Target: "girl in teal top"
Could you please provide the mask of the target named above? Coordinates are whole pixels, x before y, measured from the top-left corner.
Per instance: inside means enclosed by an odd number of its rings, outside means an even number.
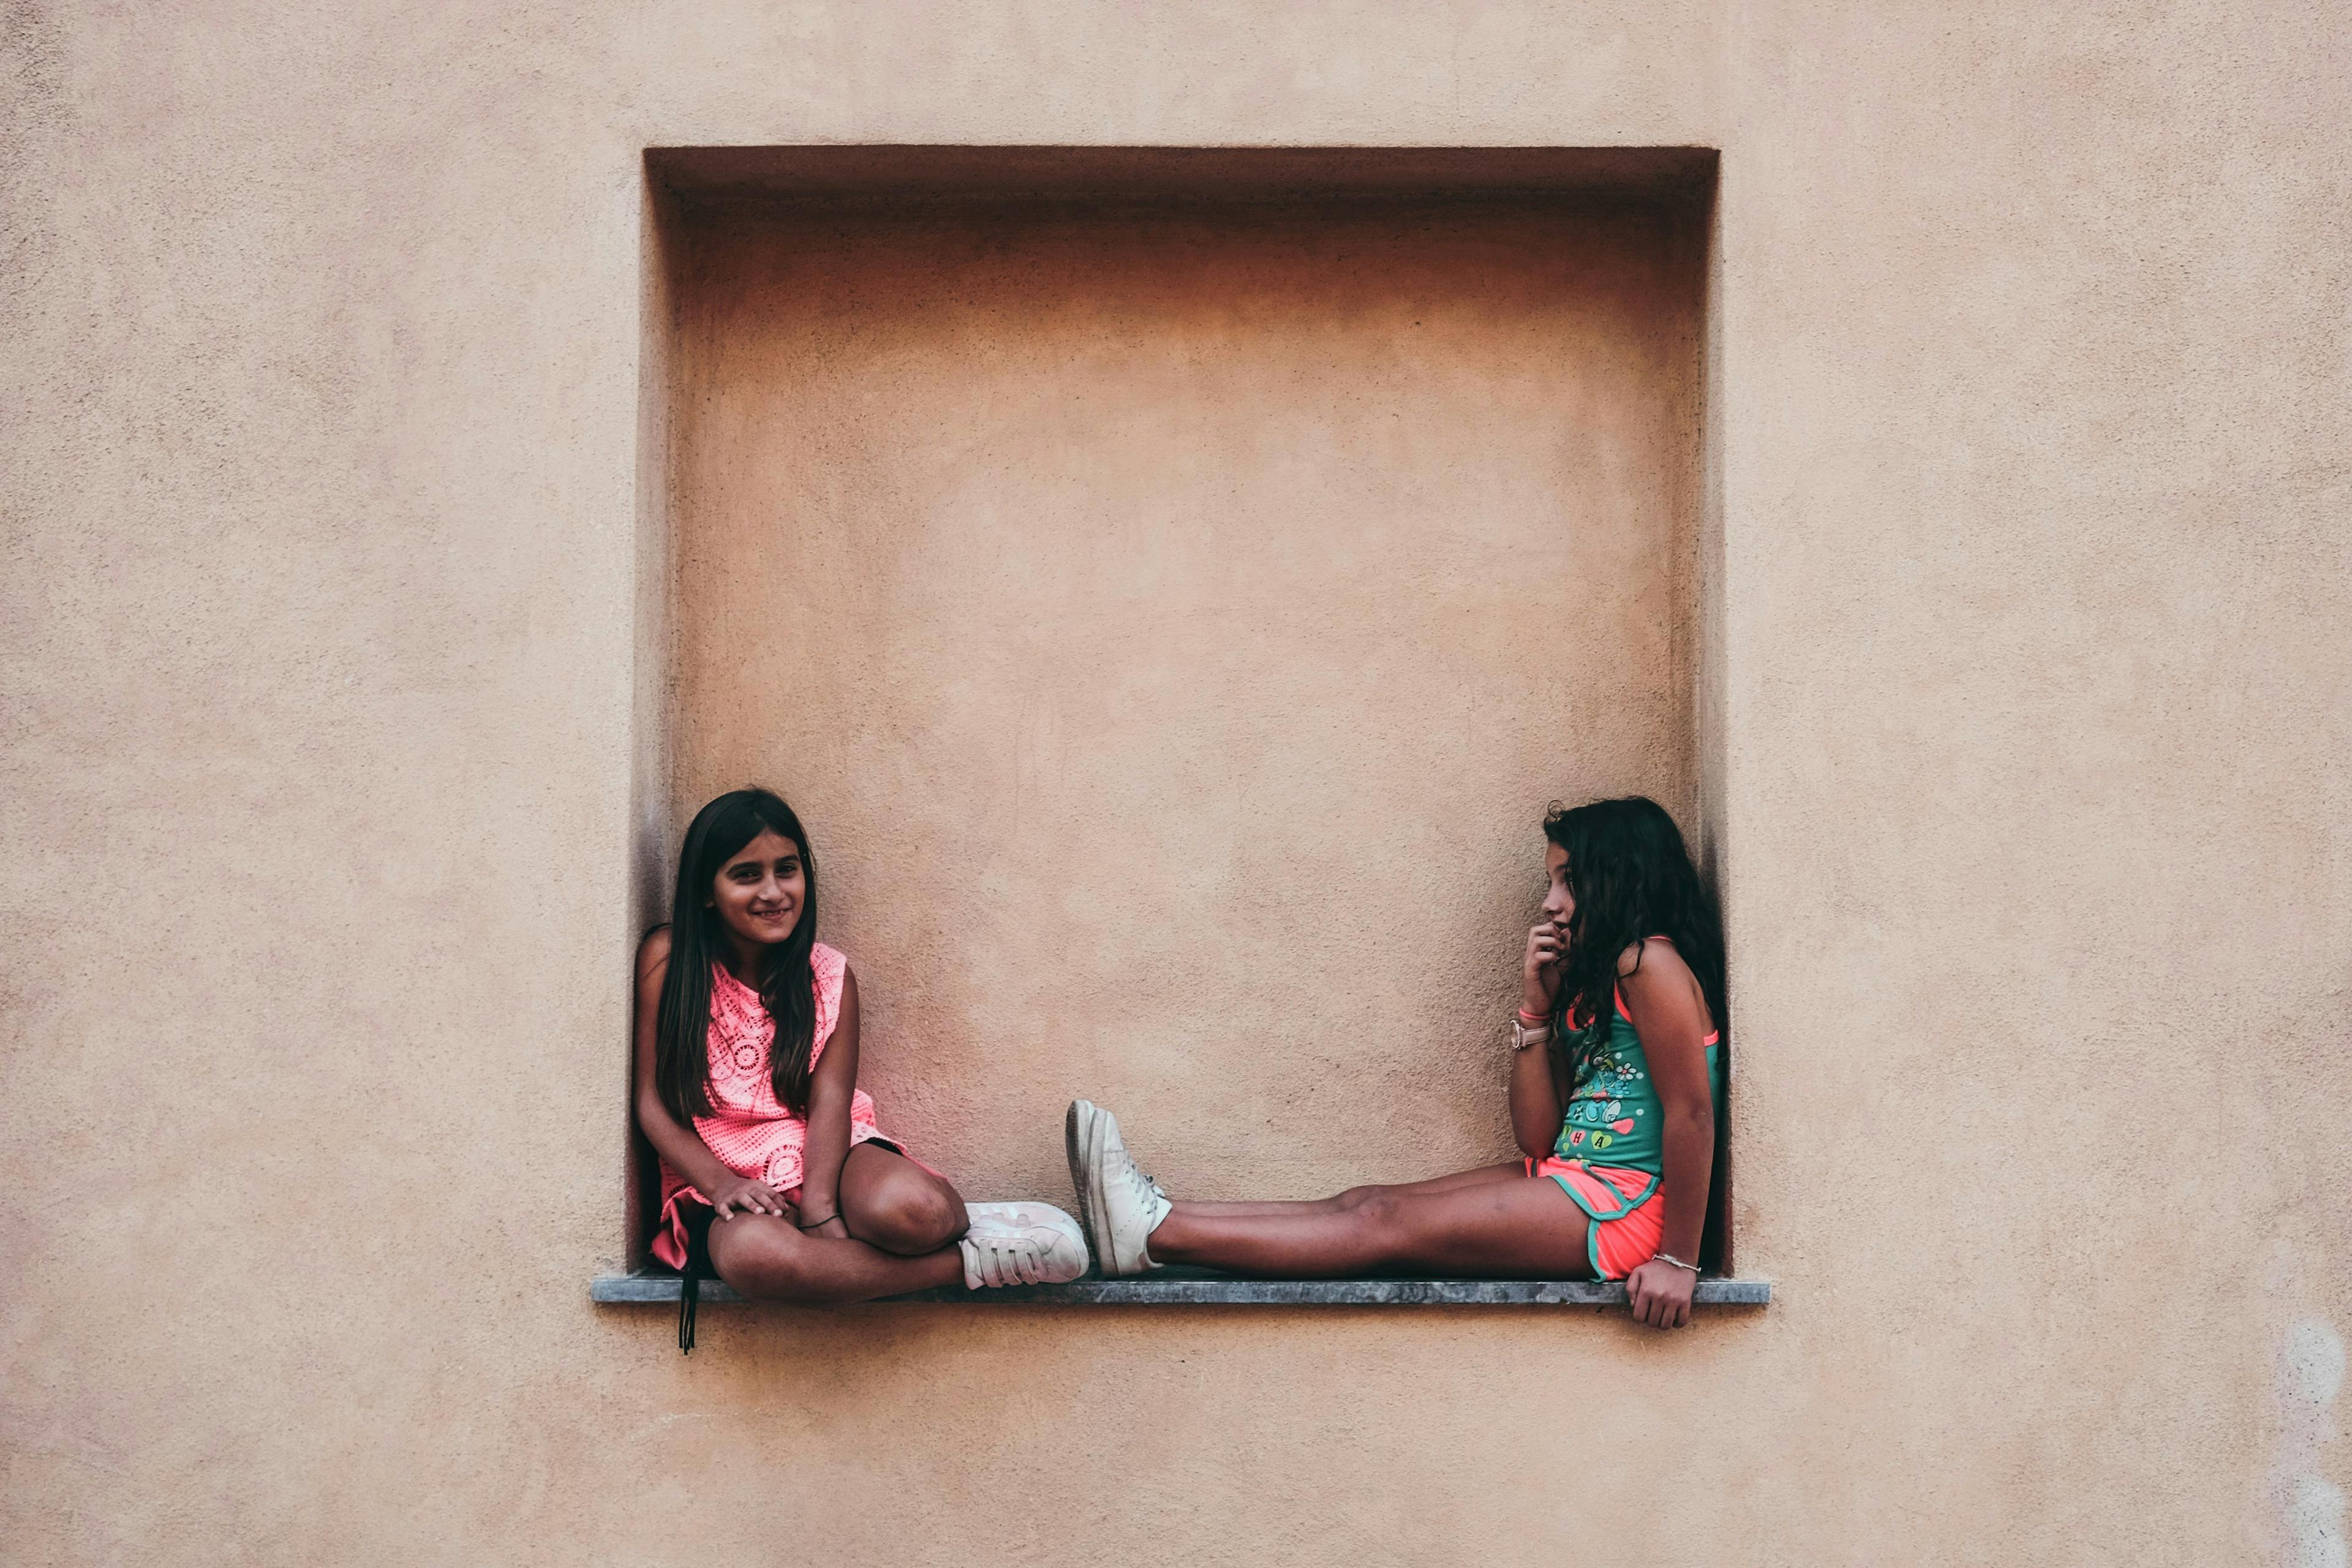
[[[1709,1208],[1720,1107],[1724,962],[1720,917],[1671,816],[1650,799],[1633,797],[1551,811],[1545,818],[1547,894],[1522,955],[1520,1008],[1508,1027],[1510,1117],[1522,1158],[1408,1184],[1362,1187],[1308,1203],[1175,1203],[1128,1157],[1115,1118],[1085,1100],[1073,1103],[1066,1123],[1070,1164],[1090,1246],[1104,1274],[1137,1274],[1170,1262],[1206,1265],[1240,1273],[1300,1278],[1405,1272],[1515,1278],[1624,1278],[1636,1318],[1662,1329],[1686,1321]]]

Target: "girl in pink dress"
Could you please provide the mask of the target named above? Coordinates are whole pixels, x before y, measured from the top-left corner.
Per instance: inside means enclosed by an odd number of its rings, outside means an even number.
[[[756,788],[722,795],[697,814],[682,846],[671,923],[651,931],[639,950],[635,992],[635,1103],[640,1126],[662,1160],[663,1207],[651,1251],[687,1276],[680,1348],[690,1349],[697,1279],[707,1270],[750,1298],[817,1304],[851,1302],[962,1282],[968,1288],[1067,1281],[1085,1272],[1088,1258],[1076,1221],[1044,1204],[966,1205],[951,1184],[879,1131],[873,1100],[858,1087],[858,983],[844,954],[816,940],[817,873],[803,828],[787,804]]]

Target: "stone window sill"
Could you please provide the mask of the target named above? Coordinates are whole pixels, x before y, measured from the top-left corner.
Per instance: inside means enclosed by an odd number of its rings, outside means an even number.
[[[1091,1275],[1068,1284],[971,1291],[954,1287],[887,1299],[884,1304],[948,1302],[996,1305],[1143,1306],[1156,1305],[1600,1307],[1625,1304],[1624,1286],[1619,1282],[1413,1279],[1316,1280],[1255,1279],[1171,1268],[1142,1278],[1106,1279]],[[665,1271],[599,1276],[591,1282],[591,1300],[611,1304],[677,1304],[681,1291],[680,1277]],[[1770,1301],[1770,1283],[1761,1279],[1707,1278],[1698,1281],[1694,1301],[1702,1306],[1762,1307]],[[703,1305],[742,1301],[731,1289],[716,1279],[705,1279],[698,1294]]]

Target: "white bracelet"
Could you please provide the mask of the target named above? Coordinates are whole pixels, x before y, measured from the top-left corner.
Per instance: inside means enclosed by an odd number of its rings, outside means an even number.
[[[1696,1266],[1660,1251],[1654,1253],[1653,1260],[1667,1263],[1671,1266],[1686,1270],[1696,1276],[1701,1272]]]

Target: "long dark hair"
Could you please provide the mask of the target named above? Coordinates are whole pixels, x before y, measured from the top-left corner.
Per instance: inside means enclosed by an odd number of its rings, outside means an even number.
[[[771,1053],[772,1085],[778,1101],[797,1113],[805,1114],[814,1037],[815,1005],[812,954],[817,926],[819,878],[806,836],[793,808],[773,793],[753,787],[719,795],[697,813],[683,840],[672,907],[671,948],[656,1017],[656,1080],[665,1105],[681,1122],[711,1112],[708,1044],[713,984],[712,966],[729,948],[719,914],[710,903],[715,879],[729,861],[763,831],[772,831],[796,845],[805,877],[805,899],[790,937],[768,951],[755,986],[775,1026]]]
[[[1719,1030],[1725,1026],[1725,955],[1721,918],[1716,899],[1701,879],[1675,821],[1660,805],[1644,796],[1598,801],[1569,810],[1554,804],[1543,824],[1546,837],[1568,854],[1567,876],[1574,901],[1552,1021],[1565,1084],[1572,1086],[1609,1035],[1622,955],[1651,935],[1668,936],[1702,986],[1710,1015]]]

